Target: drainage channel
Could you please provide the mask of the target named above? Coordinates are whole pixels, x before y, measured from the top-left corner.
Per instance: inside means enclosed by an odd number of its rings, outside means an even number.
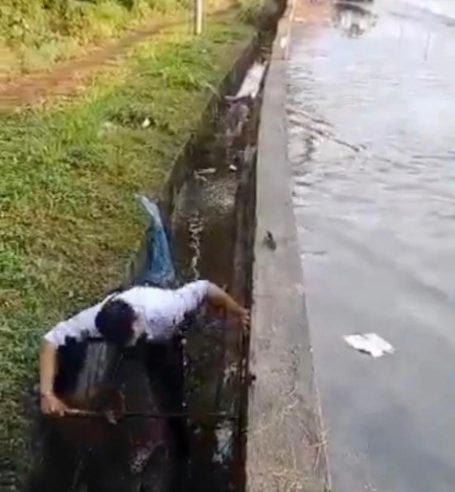
[[[72,404],[86,409],[83,415],[38,421],[33,439],[35,459],[26,492],[136,492],[239,491],[244,489],[244,445],[246,414],[248,336],[234,321],[216,313],[201,312],[187,322],[180,338],[153,348],[145,344],[118,354],[98,340],[60,354],[69,369],[61,377],[62,392]],[[223,286],[247,307],[251,304],[251,277],[254,234],[255,174],[256,144],[262,86],[267,63],[256,45],[246,51],[221,93],[210,105],[202,128],[184,150],[171,175],[160,205],[170,240],[174,265],[170,261],[158,275],[166,285],[205,277]],[[166,258],[166,236],[155,221],[154,236],[147,234],[141,253],[132,263],[128,276],[131,283],[153,280],[150,265],[159,256]],[[90,407],[82,404],[91,400]]]
[[[265,72],[265,64],[257,61],[250,68],[237,94],[225,97],[211,118],[208,135],[199,147],[188,164],[192,172],[175,199],[171,225],[177,263],[186,280],[201,278],[207,278],[226,288],[244,305],[250,305],[252,259],[250,255],[254,232],[254,180],[257,132],[261,82]],[[231,320],[210,316],[199,318],[185,345],[187,362],[186,389],[187,405],[198,415],[230,415],[232,419],[217,419],[207,426],[192,422],[190,444],[191,463],[187,490],[201,491],[226,490],[239,490],[242,479],[242,397],[245,384],[245,358],[247,351],[247,342],[241,329]]]

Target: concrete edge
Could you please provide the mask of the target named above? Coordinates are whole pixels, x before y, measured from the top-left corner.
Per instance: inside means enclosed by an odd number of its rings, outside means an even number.
[[[248,396],[248,433],[246,447],[246,479],[248,492],[265,492],[288,491],[315,492],[331,490],[331,483],[318,392],[315,380],[312,351],[304,295],[304,285],[291,192],[291,170],[287,155],[286,111],[286,74],[291,25],[294,7],[291,3],[279,23],[265,86],[258,145],[256,192],[256,234],[254,248],[252,324],[250,341],[249,370],[255,377]]]

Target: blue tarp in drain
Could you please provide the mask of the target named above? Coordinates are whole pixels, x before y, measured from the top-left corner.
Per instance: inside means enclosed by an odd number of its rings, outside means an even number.
[[[159,209],[157,204],[144,196],[139,196],[138,199],[144,208],[150,221],[146,234],[146,262],[145,267],[138,275],[134,282],[141,284],[146,283],[162,287],[174,285],[176,279],[175,270],[173,265],[170,247]]]

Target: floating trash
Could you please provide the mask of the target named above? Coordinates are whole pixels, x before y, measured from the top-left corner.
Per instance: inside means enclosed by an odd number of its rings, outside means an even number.
[[[374,333],[368,333],[366,334],[358,334],[343,336],[346,343],[356,350],[369,355],[375,358],[379,358],[386,354],[393,354],[395,350],[393,346],[388,342],[376,334]]]

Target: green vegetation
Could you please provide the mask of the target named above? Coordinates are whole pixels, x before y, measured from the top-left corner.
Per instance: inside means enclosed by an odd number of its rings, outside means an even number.
[[[49,326],[85,305],[90,304],[109,288],[121,282],[128,257],[136,250],[144,229],[143,218],[133,194],[144,191],[156,191],[162,184],[178,151],[194,129],[213,90],[229,68],[239,49],[253,35],[253,28],[239,20],[238,11],[231,12],[209,19],[204,36],[195,38],[188,34],[188,26],[171,30],[133,48],[124,63],[97,78],[81,97],[70,102],[0,114],[0,344],[0,459],[9,455],[15,464],[26,448],[23,439],[26,420],[23,414],[23,397],[28,384],[36,380],[38,347],[41,335]]]
[[[250,24],[259,26],[262,20],[264,20],[268,18],[272,19],[274,14],[275,9],[279,8],[275,2],[266,0],[240,0],[241,8],[239,14],[239,18],[244,22]]]
[[[150,23],[159,19],[165,14],[178,12],[188,8],[188,0],[1,0],[0,10],[0,68],[3,73],[25,72],[48,67],[52,63],[68,58],[78,53],[86,46],[118,35],[125,29],[141,23]]]

